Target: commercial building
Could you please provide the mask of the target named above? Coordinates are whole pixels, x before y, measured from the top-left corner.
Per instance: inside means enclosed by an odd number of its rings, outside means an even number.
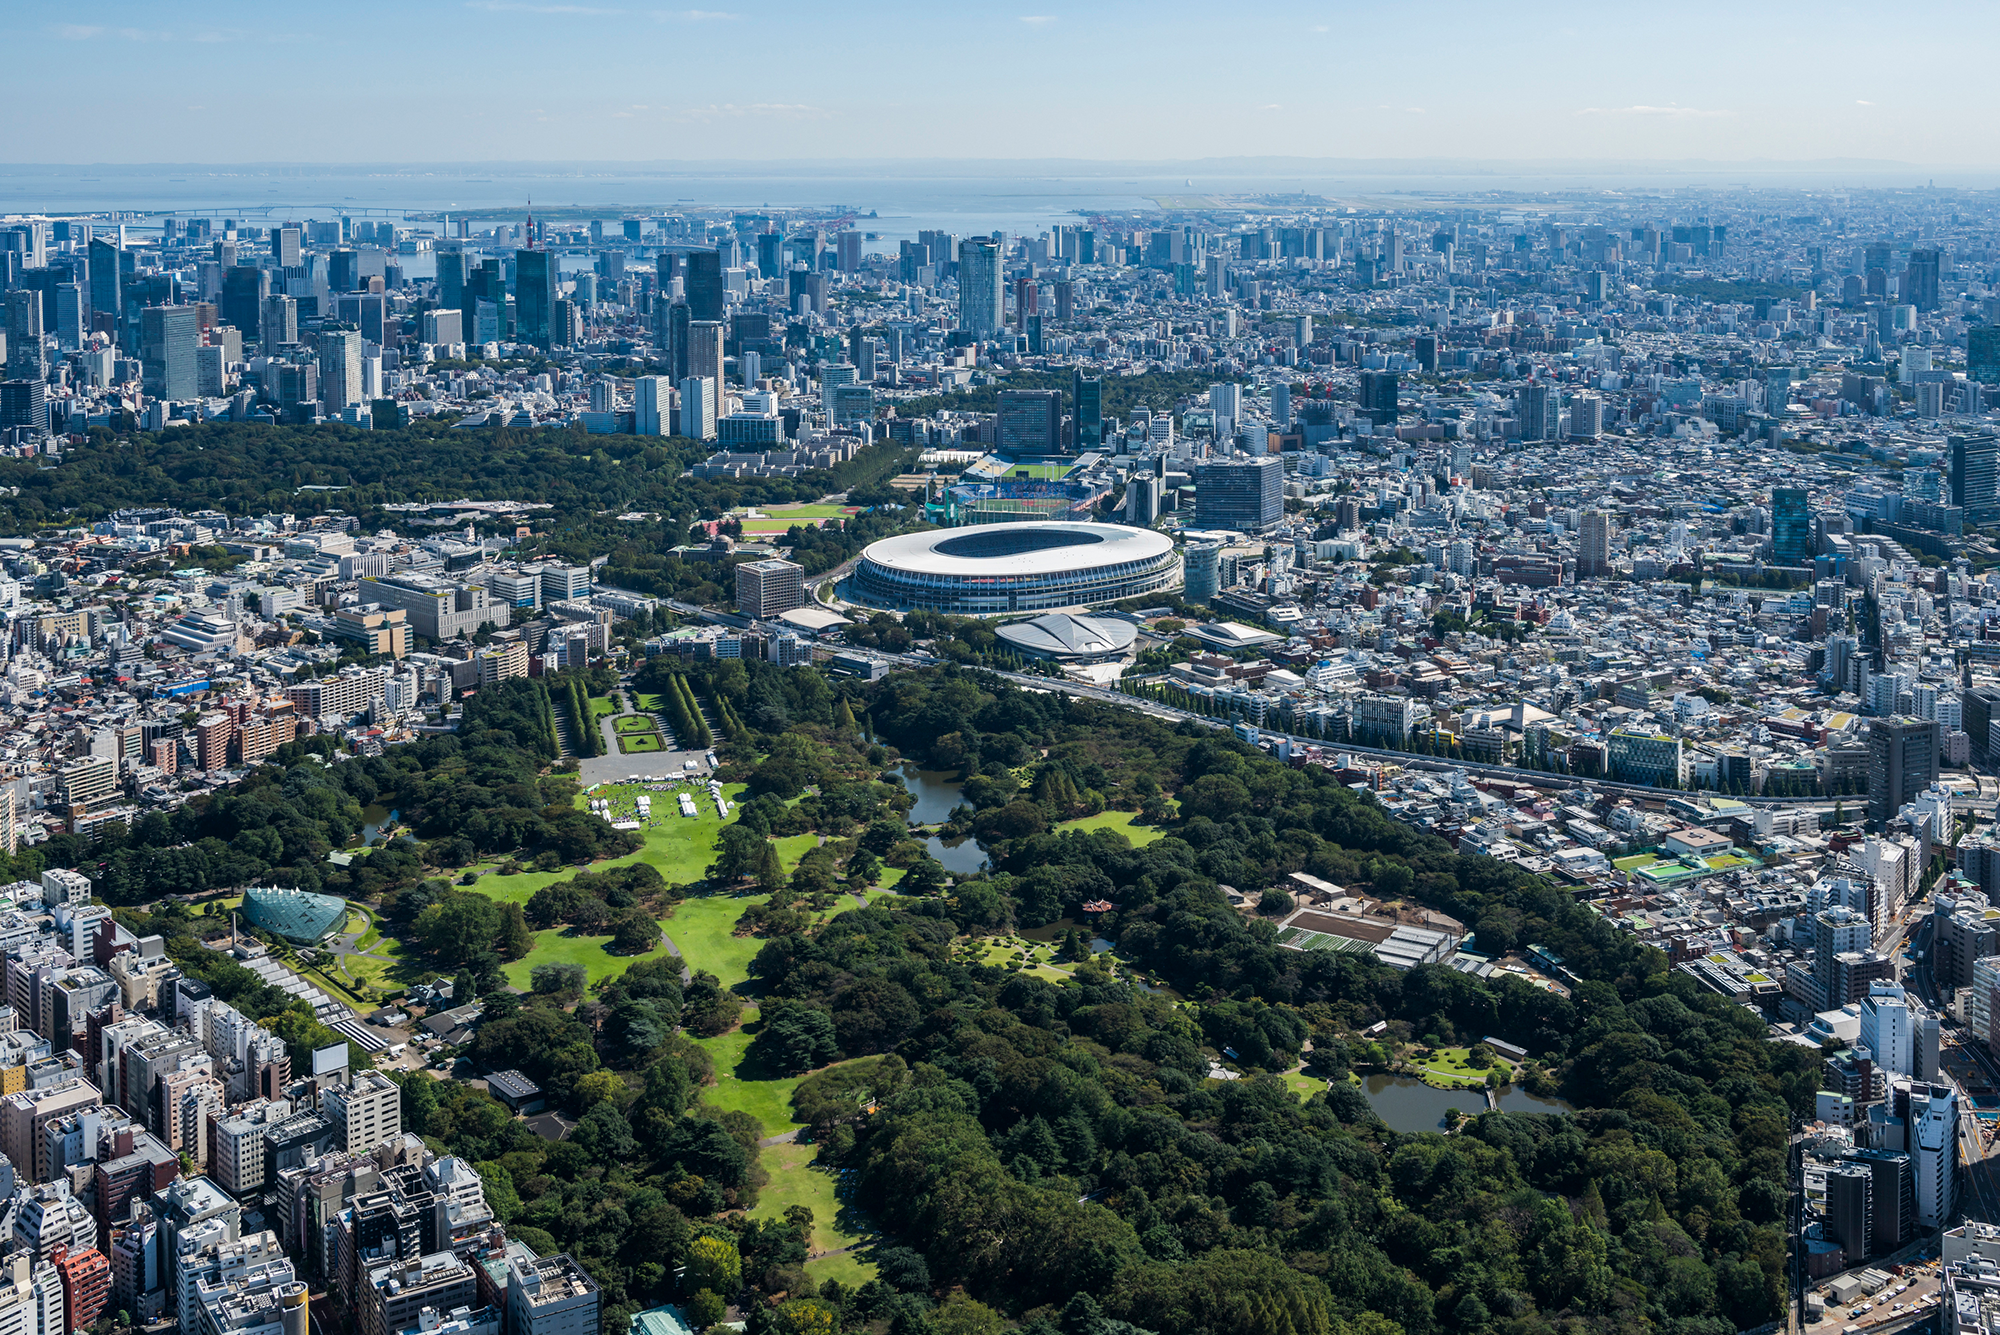
[[[598,1335],[600,1296],[598,1286],[568,1254],[544,1258],[510,1257],[507,1293],[507,1322],[510,1335]]]
[[[1005,310],[1003,262],[998,243],[989,238],[969,238],[959,242],[958,265],[959,306],[958,327],[961,332],[982,339],[1000,332],[1005,324]]]
[[[362,599],[405,611],[411,631],[433,641],[472,636],[483,627],[503,627],[507,620],[507,610],[490,602],[486,589],[443,580],[429,574],[413,573],[369,577],[360,582]]]
[[[350,1085],[328,1088],[322,1095],[322,1106],[335,1130],[335,1147],[358,1154],[401,1134],[400,1089],[379,1072],[362,1072]]]
[[[1943,737],[1938,722],[1903,716],[1870,719],[1868,734],[1868,816],[1872,822],[1886,823],[1919,793],[1937,782]]]
[[[1001,453],[1024,455],[1049,455],[1062,451],[1061,426],[1062,396],[1060,390],[1002,390],[997,397],[997,441]]]
[[[1195,527],[1199,529],[1222,529],[1261,533],[1277,526],[1284,518],[1283,493],[1283,460],[1273,456],[1216,459],[1199,465],[1195,469],[1196,501]]]
[[[740,611],[753,618],[766,619],[803,605],[803,566],[778,558],[743,563],[736,567],[736,600]]]

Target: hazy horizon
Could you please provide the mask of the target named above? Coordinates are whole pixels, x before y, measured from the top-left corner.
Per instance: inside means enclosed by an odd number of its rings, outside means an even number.
[[[2000,39],[2000,7],[1949,1],[1925,10],[1922,31],[1937,35],[1939,72],[1921,79],[1870,59],[1897,30],[1876,9],[1788,2],[1748,6],[1701,0],[1641,15],[1553,0],[1504,7],[1443,0],[1422,12],[1281,0],[1241,19],[1180,0],[979,8],[891,2],[853,9],[775,0],[751,10],[498,0],[412,5],[363,0],[336,9],[215,0],[190,13],[130,0],[105,0],[17,26],[6,107],[24,161],[187,162],[190,141],[228,143],[230,158],[261,161],[799,160],[1015,156],[1026,145],[1102,160],[1195,160],[1243,153],[1407,159],[1850,160],[2000,165],[2000,95],[1976,75],[1977,55]],[[1970,57],[1964,76],[1950,74],[1955,52]]]

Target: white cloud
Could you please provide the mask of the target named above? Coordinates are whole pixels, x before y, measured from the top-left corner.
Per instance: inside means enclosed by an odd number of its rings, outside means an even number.
[[[1322,34],[1330,32],[1330,25],[1315,25],[1310,31]]]
[[[1866,100],[1861,100],[1857,99],[1856,105],[1865,106],[1875,106],[1874,102]]]
[[[743,15],[731,12],[691,9],[674,11],[655,11],[654,16],[657,20],[693,22],[733,21],[742,19]]]
[[[1701,109],[1670,104],[1666,106],[1637,105],[1615,108],[1585,108],[1578,111],[1577,115],[1592,115],[1654,117],[1675,119],[1718,118],[1734,116],[1735,112],[1719,109]]]
[[[1039,26],[1053,23],[1057,21],[1056,16],[1042,15],[1020,16],[1019,22],[1033,26]]]

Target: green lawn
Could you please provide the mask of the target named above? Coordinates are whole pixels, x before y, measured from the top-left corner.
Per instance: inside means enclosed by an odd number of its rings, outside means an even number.
[[[1612,865],[1617,869],[1623,871],[1629,871],[1639,867],[1651,865],[1660,860],[1657,854],[1653,852],[1632,855],[1613,860]]]
[[[664,745],[658,733],[650,731],[642,734],[622,734],[617,737],[621,754],[639,754],[663,751]]]
[[[812,503],[803,504],[756,507],[760,513],[773,519],[788,518],[839,518],[848,516],[856,512],[859,507],[845,507],[836,505]],[[748,513],[748,507],[739,507],[731,514],[740,515]]]
[[[725,821],[716,814],[714,804],[704,796],[697,800],[698,815],[693,818],[680,817],[672,793],[653,793],[656,811],[667,813],[660,825],[639,831],[646,842],[639,852],[620,858],[592,864],[594,872],[643,860],[654,866],[669,883],[689,884],[700,880],[713,859],[716,841]],[[486,875],[474,887],[481,893],[505,902],[523,903],[541,887],[576,876],[578,868],[566,867],[553,872],[524,872],[515,876]],[[635,793],[649,788],[622,784],[598,786],[590,795],[608,798],[621,807],[630,806]],[[743,785],[725,785],[724,792],[733,807],[743,791]],[[792,841],[780,841],[781,857],[786,857],[786,846]],[[798,853],[791,853],[786,867],[794,866]],[[586,799],[581,794],[577,800],[581,807]]]
[[[503,966],[508,983],[524,990],[528,988],[532,971],[537,965],[552,963],[577,963],[585,967],[589,984],[594,984],[606,978],[619,976],[637,960],[657,957],[665,953],[664,943],[644,955],[612,955],[607,949],[611,936],[585,937],[567,935],[568,929],[559,928],[536,932],[534,949],[524,959]]]
[[[677,906],[672,917],[665,924],[666,932],[680,949],[690,969],[710,972],[731,987],[748,980],[748,964],[765,943],[761,938],[734,935],[735,924],[745,909],[768,898],[762,895],[741,896],[716,895],[690,899]]]
[[[649,713],[661,709],[661,697],[656,694],[635,694],[636,707],[641,711]]]
[[[1138,812],[1107,811],[1097,815],[1059,823],[1054,827],[1058,831],[1077,830],[1086,832],[1102,829],[1112,830],[1126,837],[1135,848],[1143,847],[1166,836],[1166,831],[1156,826],[1135,826],[1131,823],[1137,818]]]
[[[588,702],[590,711],[594,718],[617,714],[618,706],[608,696],[590,697]]]
[[[709,1053],[716,1069],[717,1084],[701,1091],[702,1102],[717,1109],[743,1111],[760,1120],[766,1136],[778,1135],[799,1125],[791,1114],[790,1099],[802,1077],[771,1077],[745,1058],[759,1024],[759,1012],[754,1006],[745,1010],[743,1023],[738,1029],[714,1038],[694,1040]]]
[[[1498,1071],[1504,1080],[1511,1074],[1512,1068],[1505,1062],[1496,1058],[1489,1069],[1476,1069],[1470,1066],[1468,1059],[1470,1051],[1469,1047],[1436,1048],[1432,1057],[1427,1060],[1415,1060],[1419,1070],[1432,1078],[1445,1080],[1471,1087],[1483,1087],[1488,1070]]]
[[[1284,1073],[1283,1078],[1287,1086],[1303,1099],[1324,1091],[1328,1083],[1325,1078],[1305,1075],[1301,1070]]]
[[[653,720],[640,715],[626,715],[617,717],[612,724],[615,733],[651,733],[657,730]]]
[[[859,1211],[841,1201],[835,1171],[814,1165],[817,1147],[796,1142],[762,1148],[759,1161],[771,1176],[750,1216],[757,1219],[781,1218],[792,1205],[807,1206],[815,1217],[809,1252],[833,1250],[868,1241],[875,1234]],[[807,1263],[808,1273],[818,1282],[837,1277],[844,1283],[858,1283],[874,1276],[875,1267],[852,1253]]]

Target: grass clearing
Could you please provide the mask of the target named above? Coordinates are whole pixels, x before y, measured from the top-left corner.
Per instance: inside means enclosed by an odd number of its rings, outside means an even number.
[[[664,743],[656,732],[649,731],[642,734],[628,734],[622,733],[617,737],[621,754],[638,754],[664,751]]]
[[[611,939],[609,935],[590,937],[570,935],[567,927],[535,932],[535,946],[526,958],[504,965],[503,971],[510,985],[527,990],[534,966],[552,963],[575,963],[584,966],[590,984],[621,975],[636,961],[665,955],[664,941],[644,955],[612,955],[607,948]]]
[[[1103,829],[1112,830],[1124,836],[1136,848],[1141,848],[1164,837],[1167,832],[1158,826],[1136,826],[1132,823],[1138,816],[1137,812],[1107,811],[1096,815],[1059,823],[1054,827],[1058,832],[1074,830],[1087,832]]]
[[[672,917],[665,923],[665,930],[679,948],[690,969],[712,973],[727,987],[748,981],[748,964],[764,944],[763,938],[734,935],[735,924],[746,908],[769,899],[767,895],[711,895],[690,899],[677,906]]]
[[[597,718],[617,714],[619,706],[607,696],[589,697],[588,704],[592,718]]]
[[[702,1102],[715,1109],[744,1111],[760,1121],[766,1137],[781,1134],[801,1124],[793,1119],[790,1098],[803,1077],[770,1076],[747,1053],[761,1022],[757,1007],[746,1008],[741,1027],[718,1037],[693,1040],[708,1051],[715,1067],[717,1084],[700,1090]]]
[[[876,1234],[860,1211],[845,1203],[837,1171],[813,1164],[818,1147],[795,1142],[762,1148],[759,1159],[771,1177],[749,1215],[757,1219],[782,1218],[787,1208],[800,1204],[813,1211],[814,1224],[809,1246],[811,1252],[833,1250],[868,1243]],[[851,1254],[808,1263],[808,1271],[818,1281],[832,1276],[851,1282],[838,1263],[845,1263],[855,1271],[872,1278],[874,1267]]]
[[[620,734],[635,733],[650,733],[656,731],[656,726],[651,719],[640,715],[624,715],[613,719],[613,731]]]

